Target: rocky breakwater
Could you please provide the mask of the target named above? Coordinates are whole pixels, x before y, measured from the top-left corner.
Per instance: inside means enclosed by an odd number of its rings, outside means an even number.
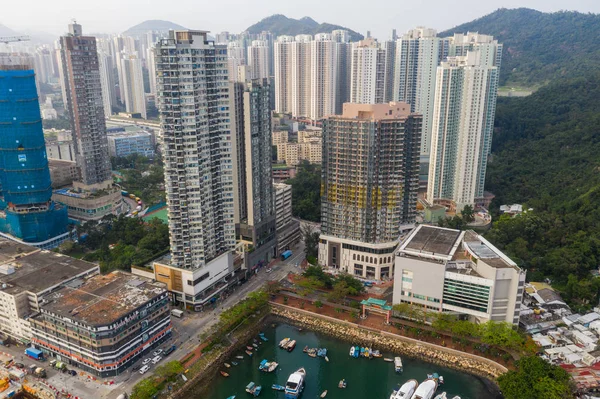
[[[272,308],[272,314],[283,319],[287,322],[318,332],[356,344],[366,345],[417,358],[444,366],[453,368],[490,379],[494,379],[507,371],[505,367],[491,360],[467,353],[402,336],[381,331],[375,331],[356,325],[358,324],[337,320],[330,317],[275,304]]]

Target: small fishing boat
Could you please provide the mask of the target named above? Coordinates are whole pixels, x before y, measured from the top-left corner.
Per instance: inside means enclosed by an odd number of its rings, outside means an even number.
[[[269,367],[267,366],[268,362],[267,359],[263,359],[260,363],[258,368],[260,369],[258,370],[264,371]]]
[[[265,371],[269,372],[273,372],[277,368],[279,364],[277,362],[273,361],[271,362],[270,362],[267,370]]]
[[[246,349],[251,351],[255,348],[253,346],[246,346]]]
[[[237,366],[239,364],[237,362],[233,361],[230,363],[234,366]]]
[[[370,356],[370,348],[366,347],[365,346],[364,354],[363,352],[364,357],[369,358]]]
[[[329,359],[326,355],[324,358],[326,362],[329,362]]]
[[[317,357],[317,350],[314,348],[312,348],[308,350],[307,353],[309,356],[314,358]]]
[[[327,396],[327,392],[329,391],[326,390],[322,392],[320,396],[320,398],[325,398]]]
[[[228,399],[235,399],[236,397],[237,396],[233,395],[227,398]]]
[[[327,353],[327,349],[325,348],[321,348],[317,349],[317,356],[321,357],[325,357]]]
[[[281,391],[285,390],[285,387],[281,385],[275,384],[273,384],[272,387],[272,389],[277,391]]]
[[[309,349],[308,345],[307,347],[306,345],[303,350],[304,353],[307,353]]]
[[[412,397],[412,399],[432,399],[435,392],[437,388],[437,381],[431,379],[427,379],[419,385]]]
[[[253,354],[251,351],[247,350],[244,352],[249,356],[251,357]]]
[[[294,349],[296,345],[296,341],[295,340],[291,340],[286,346],[285,348],[288,352],[292,352]]]
[[[343,380],[340,380],[338,384],[338,388],[342,389],[347,387],[347,384],[345,379],[341,379]]]
[[[360,350],[360,357],[364,357],[365,348],[363,347],[361,347]]]
[[[289,338],[284,338],[284,339],[280,341],[279,346],[281,348],[285,348],[287,344],[288,344],[291,339]]]
[[[225,377],[229,377],[229,374],[223,371],[220,371],[220,374]]]
[[[444,377],[440,375],[438,379],[438,383],[439,385],[443,385],[444,383]]]
[[[444,392],[436,396],[435,397],[434,399],[447,399],[447,395],[446,392]]]
[[[232,366],[230,364],[226,363],[224,363],[224,365],[226,368],[230,368]]]
[[[384,358],[383,360],[387,362],[392,362],[395,360],[391,358]]]
[[[403,370],[403,366],[402,361],[400,356],[394,358],[394,364],[395,370],[397,373],[401,373]]]
[[[258,348],[258,345],[253,343],[252,345],[254,348]]]
[[[355,350],[354,357],[357,358],[360,356],[360,348],[357,346],[355,346]]]
[[[304,380],[306,376],[306,370],[303,368],[301,368],[296,371],[290,375],[286,383],[285,390],[285,395],[286,399],[291,399],[298,398],[302,392],[304,385]]]
[[[251,394],[255,397],[257,397],[260,393],[262,389],[262,387],[261,386],[257,386],[254,382],[250,382],[245,388],[246,392]]]
[[[259,332],[259,338],[263,341],[265,342],[269,340],[263,335],[265,334],[261,332],[260,334]]]
[[[354,346],[351,346],[349,354],[352,357],[354,357],[355,353],[355,349],[356,350]]]
[[[243,359],[245,358],[241,355],[237,355],[236,358],[239,359]]]
[[[379,358],[383,356],[380,352],[379,350],[374,350],[376,351],[373,351],[371,355],[376,358]]]
[[[393,391],[389,399],[411,399],[415,391],[419,385],[417,381],[413,379],[411,379],[398,388]]]

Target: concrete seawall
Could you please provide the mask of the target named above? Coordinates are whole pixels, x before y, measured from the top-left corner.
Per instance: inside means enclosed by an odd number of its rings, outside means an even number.
[[[367,328],[353,323],[275,303],[271,303],[271,313],[275,316],[303,327],[357,344],[361,343],[376,346],[377,349],[384,349],[448,367],[464,371],[490,379],[495,379],[500,375],[507,372],[507,368],[492,360],[483,357],[399,335]]]

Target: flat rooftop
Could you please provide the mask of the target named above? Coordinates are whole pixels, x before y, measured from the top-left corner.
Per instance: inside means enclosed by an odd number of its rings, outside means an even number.
[[[467,231],[464,238],[463,247],[476,258],[480,259],[491,267],[498,268],[518,268],[515,262],[514,262],[494,246],[482,237],[471,231]]]
[[[456,250],[458,241],[461,235],[461,231],[457,230],[425,225],[420,225],[407,239],[401,246],[400,250],[407,250],[424,254],[443,256],[452,256]]]
[[[42,306],[43,311],[50,312],[90,326],[100,326],[113,323],[166,291],[166,286],[162,283],[156,282],[142,277],[119,271],[116,271],[106,275],[98,275],[90,278],[78,287],[66,286],[44,298],[50,302]]]
[[[0,243],[0,283],[2,283],[0,290],[12,295],[27,291],[37,294],[56,286],[79,275],[84,274],[98,268],[95,264],[73,258],[53,252],[42,250],[1,238]]]

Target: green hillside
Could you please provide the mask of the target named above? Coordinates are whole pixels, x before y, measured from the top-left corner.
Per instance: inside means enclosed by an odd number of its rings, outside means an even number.
[[[501,85],[535,87],[545,84],[556,78],[570,78],[584,75],[588,71],[597,70],[600,59],[600,47],[597,42],[600,35],[600,15],[569,12],[543,13],[532,9],[521,8],[517,9],[500,9],[483,17],[440,33],[442,37],[469,31],[492,35],[505,45],[501,71]]]
[[[320,24],[309,17],[304,17],[298,20],[279,14],[267,17],[246,29],[249,33],[256,34],[266,31],[272,32],[275,36],[284,35],[290,35],[294,36],[300,34],[309,34],[313,35],[319,33],[329,33],[334,30],[340,29],[344,29],[349,31],[351,37],[351,41],[357,41],[363,39],[363,35],[344,27],[328,23],[322,23]]]

